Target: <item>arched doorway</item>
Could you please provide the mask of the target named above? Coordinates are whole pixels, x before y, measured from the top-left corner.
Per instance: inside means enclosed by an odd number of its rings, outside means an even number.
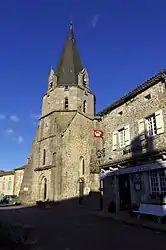
[[[47,181],[46,177],[43,177],[41,182],[40,191],[40,200],[41,200],[43,201],[47,199]]]

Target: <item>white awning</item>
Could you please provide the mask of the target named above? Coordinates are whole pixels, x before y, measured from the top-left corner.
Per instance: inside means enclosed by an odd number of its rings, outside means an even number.
[[[104,175],[106,176],[110,176],[117,175],[126,174],[138,172],[148,171],[150,170],[159,169],[166,168],[166,161],[160,161],[162,162],[150,163],[152,164],[137,165],[133,167],[126,167],[122,169],[117,170],[108,172]]]

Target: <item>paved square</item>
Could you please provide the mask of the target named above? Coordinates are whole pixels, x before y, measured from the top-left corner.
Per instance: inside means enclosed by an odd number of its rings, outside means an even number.
[[[74,208],[74,206],[67,206],[64,204],[60,204],[55,207],[50,209],[30,208],[24,208],[16,210],[0,211],[0,220],[34,225],[36,228],[34,237],[38,240],[38,244],[35,249],[46,250],[50,250],[54,249],[61,250],[82,250],[121,249],[148,250],[146,249],[154,250],[158,249],[161,250],[165,250],[166,242],[166,235],[164,234],[123,224],[124,223],[113,221],[115,220],[97,217],[89,214],[87,210],[83,207]]]

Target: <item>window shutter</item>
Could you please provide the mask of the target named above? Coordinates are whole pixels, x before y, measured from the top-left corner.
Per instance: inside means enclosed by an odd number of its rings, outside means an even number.
[[[129,125],[128,125],[124,127],[125,131],[125,146],[131,145],[130,144],[130,132]]]
[[[139,139],[141,140],[144,140],[145,138],[145,130],[146,132],[145,125],[145,120],[144,119],[140,119],[138,122]]]
[[[163,118],[162,109],[160,110],[156,112],[155,111],[156,124],[157,134],[160,134],[164,132],[164,125]]]
[[[113,150],[116,150],[118,146],[118,131],[114,131],[116,132],[113,132]]]

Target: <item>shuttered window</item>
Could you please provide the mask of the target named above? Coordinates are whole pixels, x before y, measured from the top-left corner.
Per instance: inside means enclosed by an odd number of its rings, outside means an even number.
[[[138,122],[138,128],[139,136],[140,140],[144,140],[145,138],[146,129],[145,128],[145,119],[140,119]]]
[[[147,132],[148,136],[153,136],[157,134],[160,134],[164,132],[164,126],[163,117],[162,110],[160,110],[156,112],[152,115],[146,119]]]
[[[164,132],[164,123],[163,118],[162,109],[160,110],[156,112],[155,112],[156,126],[157,134],[160,134]]]
[[[125,146],[131,145],[130,144],[130,132],[129,125],[128,125],[124,127],[125,135],[124,136],[125,142]]]
[[[113,134],[113,150],[116,150],[119,146],[120,148],[130,145],[130,134],[129,125],[126,126],[120,130],[119,131],[115,131]]]
[[[117,149],[118,145],[118,131],[115,131],[113,134],[113,140],[112,138],[113,144],[113,151]]]

